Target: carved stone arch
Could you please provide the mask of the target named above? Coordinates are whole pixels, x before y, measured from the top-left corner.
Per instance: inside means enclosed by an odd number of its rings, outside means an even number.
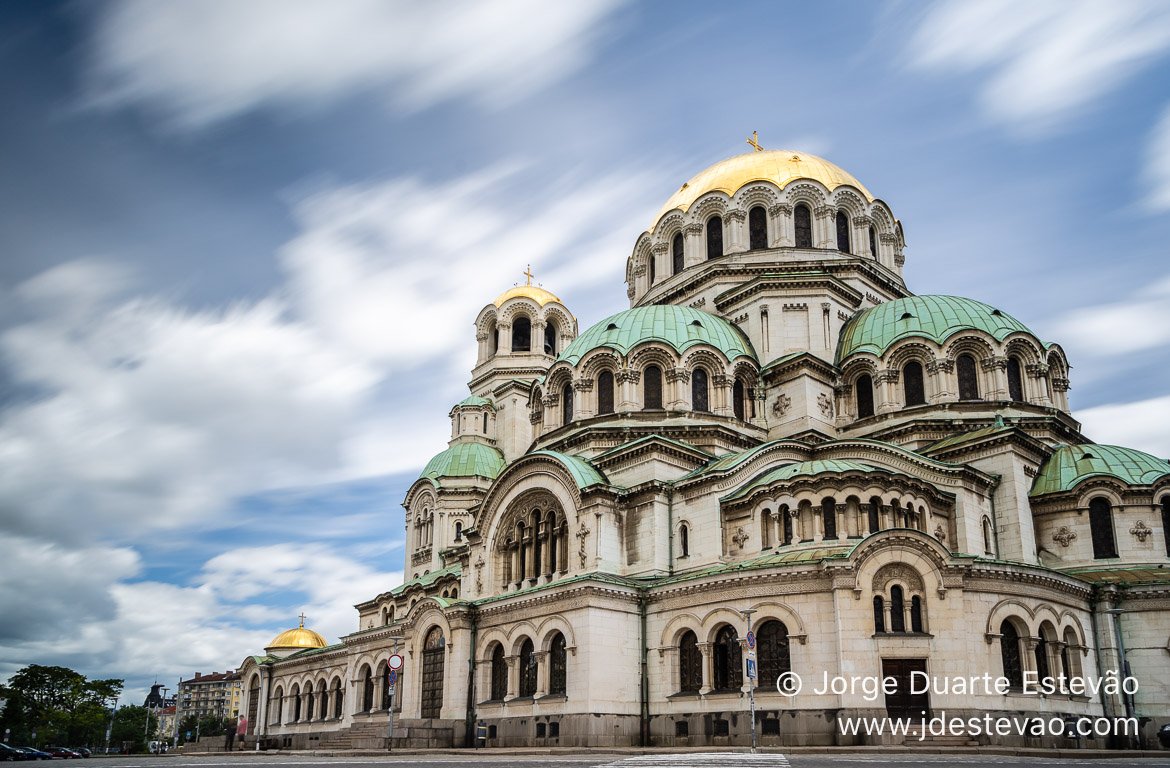
[[[530,620],[521,620],[513,625],[510,629],[508,643],[505,647],[508,652],[508,655],[515,656],[519,655],[521,647],[525,640],[531,640],[535,651],[537,646],[538,636],[536,627]]]
[[[564,512],[561,502],[552,493],[541,488],[529,488],[514,499],[499,518],[499,524],[502,530],[512,531],[519,523],[530,524],[535,510],[545,513],[551,510],[557,513],[558,517],[562,517]],[[495,542],[497,548],[503,542]]]
[[[608,348],[600,348],[590,352],[578,362],[577,369],[584,378],[594,378],[604,370],[608,370],[616,374],[622,369],[622,359],[616,352]]]
[[[514,297],[503,304],[499,309],[498,322],[509,325],[513,323],[516,318],[522,316],[526,317],[531,323],[536,324],[541,313],[541,309],[538,303],[526,297]]]
[[[845,187],[838,187],[830,194],[830,203],[834,208],[844,209],[851,218],[865,217],[868,207],[866,201],[862,196],[851,188]]]
[[[877,573],[888,564],[901,563],[912,567],[921,576],[925,588],[936,591],[939,597],[944,597],[947,589],[944,579],[951,553],[930,534],[908,529],[895,528],[883,531],[862,541],[853,552],[857,585],[872,584]]]
[[[880,360],[868,353],[851,356],[841,367],[841,380],[846,383],[852,385],[860,375],[865,374],[875,376],[879,369]]]
[[[626,282],[633,286],[637,277],[647,272],[652,252],[653,241],[649,233],[643,233],[638,239],[627,263]]]
[[[676,232],[683,232],[686,222],[686,215],[680,211],[676,210],[669,213],[659,220],[654,230],[653,239],[653,244],[665,244],[668,248]]]
[[[759,374],[758,366],[753,362],[748,359],[741,357],[732,363],[732,370],[731,372],[733,377],[742,377],[747,386],[755,386],[758,380]]]
[[[493,627],[484,631],[479,639],[480,647],[478,650],[480,657],[484,659],[490,658],[488,652],[497,643],[504,647],[506,651],[509,646],[509,642],[508,633],[501,627]]]
[[[802,180],[788,184],[783,191],[784,201],[794,206],[801,203],[808,205],[815,220],[817,208],[827,204],[829,196],[828,190],[821,184],[808,180]]]
[[[933,343],[919,338],[913,338],[900,341],[884,353],[883,358],[889,368],[901,369],[910,361],[917,361],[923,366],[924,376],[928,365],[939,353],[941,349]]]
[[[576,334],[575,327],[575,323],[570,313],[560,305],[551,303],[545,305],[541,310],[541,320],[547,324],[551,321],[554,323],[561,338],[566,340],[575,338]]]
[[[1066,609],[1061,612],[1059,622],[1056,626],[1059,639],[1063,640],[1068,630],[1072,630],[1077,645],[1081,647],[1087,647],[1087,640],[1084,628],[1079,617],[1070,610]]]
[[[571,624],[558,614],[547,618],[541,622],[535,631],[534,642],[537,650],[549,652],[551,648],[551,644],[554,636],[557,632],[564,636],[567,648],[576,649],[575,636]]]
[[[714,215],[724,216],[730,206],[730,199],[724,192],[716,191],[707,194],[694,204],[691,209],[694,213],[699,224],[704,224]]]
[[[736,191],[731,200],[731,205],[743,210],[745,214],[753,207],[761,206],[766,210],[780,201],[779,189],[775,184],[765,181],[757,181],[748,184]]]
[[[712,377],[717,373],[728,372],[728,363],[724,357],[709,347],[697,347],[687,351],[681,360],[681,366],[691,374],[698,367],[705,367]]]
[[[1050,370],[1050,379],[1068,378],[1069,366],[1067,359],[1062,350],[1058,346],[1054,345],[1048,349],[1045,360]]]
[[[1076,505],[1078,510],[1088,510],[1091,500],[1100,497],[1108,500],[1115,514],[1125,506],[1124,495],[1130,488],[1117,478],[1109,476],[1093,476],[1082,481],[1076,488]],[[1079,446],[1091,454],[1093,445]]]
[[[874,593],[881,594],[887,593],[889,586],[893,583],[900,583],[909,592],[925,593],[926,586],[923,577],[915,568],[904,562],[890,562],[880,567],[874,575],[871,584],[871,589]]]
[[[1060,625],[1060,617],[1051,605],[1047,604],[1039,604],[1034,611],[1034,618],[1036,625],[1036,632],[1034,636],[1040,636],[1040,629],[1047,623],[1051,628],[1052,633],[1059,640],[1057,629]]]
[[[997,344],[992,338],[983,332],[972,330],[965,330],[954,335],[944,343],[943,351],[947,358],[953,361],[957,359],[960,355],[965,353],[972,354],[975,358],[978,371],[978,365],[982,359],[994,355]]]
[[[1004,620],[1012,620],[1020,631],[1021,637],[1034,636],[1036,622],[1034,610],[1021,600],[1014,598],[1008,598],[1000,600],[989,612],[985,632],[989,642],[991,638],[1000,635],[1000,627]]]
[[[727,607],[718,607],[711,610],[704,615],[701,625],[702,631],[696,631],[701,642],[714,642],[718,631],[725,625],[731,625],[735,630],[738,637],[742,635],[741,629],[743,624],[743,617],[739,612]]]
[[[663,371],[664,375],[670,369],[675,367],[678,363],[678,353],[670,346],[658,341],[649,341],[638,345],[628,356],[630,367],[642,371],[649,365],[658,365]]]
[[[1003,345],[1005,356],[1018,356],[1022,365],[1040,364],[1044,359],[1044,351],[1034,338],[1022,333],[1016,333],[1006,339]]]
[[[660,636],[660,647],[672,647],[677,646],[683,633],[690,631],[694,632],[697,637],[703,637],[702,620],[693,613],[688,612],[674,616],[665,626]]]
[[[753,631],[757,632],[764,623],[770,620],[778,620],[784,623],[788,631],[788,638],[798,640],[803,646],[807,639],[807,630],[804,623],[797,612],[785,603],[774,601],[768,601],[753,605],[757,613],[752,617],[753,623]]]
[[[879,200],[875,200],[868,208],[868,216],[872,219],[875,232],[879,235],[892,233],[894,228],[894,218],[892,213],[883,201]]]
[[[488,333],[497,322],[497,309],[494,304],[489,304],[481,310],[475,321],[475,327],[478,333]]]
[[[545,392],[550,396],[558,396],[566,383],[572,383],[574,376],[574,368],[567,362],[560,362],[555,365],[549,370],[544,383]]]

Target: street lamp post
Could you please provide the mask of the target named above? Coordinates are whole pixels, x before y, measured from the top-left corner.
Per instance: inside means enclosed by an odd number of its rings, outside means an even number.
[[[748,685],[751,738],[751,750],[754,754],[758,747],[754,695],[755,685],[758,674],[755,649],[755,636],[751,629],[751,616],[757,609],[749,608],[740,611],[747,626],[747,630],[744,636],[743,644],[747,652],[747,681]]]
[[[1127,720],[1134,720],[1136,710],[1132,696],[1125,691],[1124,684],[1127,678],[1131,677],[1130,669],[1122,634],[1120,615],[1124,613],[1123,609],[1117,607],[1104,610],[1112,616],[1119,663],[1118,674],[1122,684],[1121,698]],[[1138,737],[1140,745],[1140,733]]]

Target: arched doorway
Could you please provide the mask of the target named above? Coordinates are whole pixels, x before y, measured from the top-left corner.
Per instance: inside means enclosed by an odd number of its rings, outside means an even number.
[[[443,701],[443,687],[445,640],[441,629],[436,626],[429,631],[424,642],[421,707],[421,718],[439,718]]]

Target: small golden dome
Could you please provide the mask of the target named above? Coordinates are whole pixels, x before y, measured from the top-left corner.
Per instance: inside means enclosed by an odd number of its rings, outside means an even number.
[[[699,197],[714,191],[721,191],[730,196],[747,184],[756,181],[768,181],[782,188],[792,181],[803,178],[818,181],[831,191],[840,186],[856,187],[870,202],[874,199],[867,189],[853,176],[833,163],[811,154],[790,150],[778,149],[751,152],[734,156],[714,164],[693,177],[671,196],[654,218],[651,228],[668,212],[677,208],[685,212]]]
[[[302,616],[299,627],[287,630],[277,635],[266,649],[309,649],[326,647],[327,643],[323,636],[312,630],[305,628]]]
[[[525,297],[536,301],[541,307],[551,302],[561,303],[560,298],[548,291],[538,286],[532,285],[519,285],[508,290],[498,296],[494,301],[495,307],[500,307],[504,303],[510,299],[518,297]]]

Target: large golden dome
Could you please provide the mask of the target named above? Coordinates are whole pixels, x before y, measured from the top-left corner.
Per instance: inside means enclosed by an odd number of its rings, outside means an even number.
[[[777,149],[751,152],[731,157],[715,164],[695,175],[670,197],[655,217],[652,226],[666,213],[677,208],[685,212],[699,197],[714,191],[721,191],[731,196],[748,183],[759,181],[768,181],[782,188],[792,181],[803,178],[818,181],[831,191],[840,186],[856,187],[870,202],[874,199],[867,189],[853,176],[836,165],[822,158],[800,151]]]
[[[312,630],[305,628],[302,619],[299,627],[287,630],[277,635],[266,649],[313,649],[326,647],[327,643],[323,636]]]
[[[494,301],[495,306],[499,307],[508,300],[517,297],[525,297],[536,301],[541,307],[551,302],[561,303],[561,299],[554,294],[538,286],[532,285],[520,285],[512,288],[499,295]]]

